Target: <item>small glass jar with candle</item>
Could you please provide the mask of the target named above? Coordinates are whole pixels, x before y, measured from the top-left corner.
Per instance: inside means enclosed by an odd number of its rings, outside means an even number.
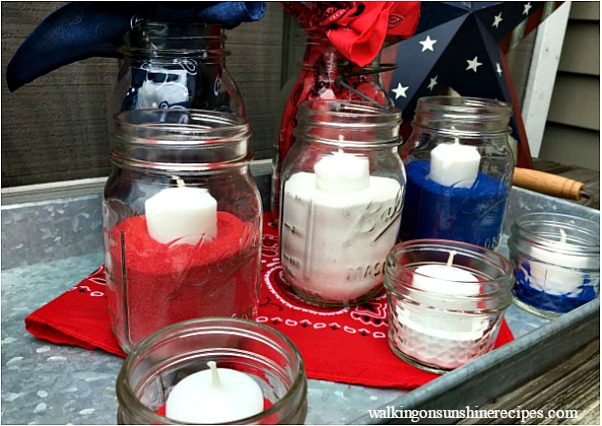
[[[227,318],[206,318],[186,321],[167,327],[144,340],[127,357],[117,378],[116,389],[119,406],[117,418],[119,424],[303,424],[307,411],[307,383],[302,358],[293,343],[281,333],[267,326],[247,320]]]
[[[389,323],[388,340],[391,348],[400,358],[424,370],[440,373],[458,368],[473,359],[490,351],[494,346],[505,311],[512,301],[513,270],[509,261],[500,255],[488,249],[468,243],[447,240],[423,239],[403,242],[393,248],[387,258],[385,278],[389,307]]]
[[[386,254],[396,243],[405,188],[405,172],[397,151],[400,144],[399,129],[401,118],[400,109],[363,102],[314,100],[305,102],[300,105],[295,132],[296,141],[286,158],[282,174],[280,218],[280,258],[284,271],[285,284],[295,293],[309,302],[327,306],[350,306],[371,298],[381,288]]]
[[[402,153],[407,174],[408,182],[400,235],[402,240],[429,238],[445,239],[468,242],[492,249],[496,247],[499,241],[514,169],[514,161],[512,151],[508,143],[509,125],[512,110],[509,104],[490,99],[444,96],[419,98],[417,105],[412,134]]]
[[[176,322],[199,317],[216,316],[251,318],[255,317],[259,295],[260,243],[262,211],[259,193],[249,170],[251,158],[248,147],[251,130],[245,119],[231,114],[209,111],[179,109],[130,110],[116,115],[112,131],[111,159],[114,167],[105,187],[103,202],[103,224],[108,306],[112,328],[122,348],[127,352],[143,339],[158,330]]]
[[[600,224],[591,220],[575,216],[557,213],[535,212],[521,215],[513,223],[509,240],[510,257],[515,269],[516,283],[513,290],[516,304],[529,312],[548,318],[557,317],[589,302],[599,296],[600,276]]]

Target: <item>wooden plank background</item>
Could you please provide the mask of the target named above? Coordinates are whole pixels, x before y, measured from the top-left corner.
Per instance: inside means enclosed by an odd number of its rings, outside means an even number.
[[[118,61],[114,59],[93,58],[63,67],[11,93],[6,89],[5,74],[7,63],[25,38],[45,16],[60,6],[61,2],[1,2],[2,44],[2,140],[1,144],[2,164],[2,187],[6,187],[107,176],[110,170],[108,151],[107,107],[118,69]],[[298,74],[304,47],[305,37],[297,22],[284,12],[276,2],[269,2],[266,15],[261,22],[244,24],[227,33],[226,47],[233,53],[227,60],[227,66],[240,89],[247,107],[248,118],[254,129],[251,147],[256,159],[270,158],[278,129],[286,91],[280,88]],[[533,36],[526,39],[511,52],[508,59],[518,96],[522,99],[532,50]]]
[[[23,40],[45,16],[60,6],[61,2],[1,2],[2,48],[2,140],[1,144],[2,164],[2,187],[105,176],[109,174],[108,146],[107,107],[118,70],[118,61],[114,59],[93,58],[63,67],[11,93],[6,86],[5,73],[8,62]],[[226,48],[233,53],[227,60],[227,67],[238,85],[246,104],[249,120],[254,130],[252,146],[256,158],[271,158],[274,133],[274,118],[276,111],[276,100],[281,86],[283,11],[276,3],[269,3],[266,15],[261,22],[244,24],[227,33]]]

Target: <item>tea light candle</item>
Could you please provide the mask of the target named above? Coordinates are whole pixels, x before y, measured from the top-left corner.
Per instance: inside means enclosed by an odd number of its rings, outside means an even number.
[[[457,188],[470,188],[477,179],[481,157],[476,147],[464,145],[460,144],[457,138],[455,143],[447,144],[440,144],[431,151],[431,165],[429,178],[440,185]]]
[[[174,177],[179,185],[175,188],[166,188],[145,201],[145,212],[148,232],[153,239],[163,244],[174,243],[196,245],[202,238],[213,239],[217,234],[217,201],[209,194],[208,189],[187,187],[182,179]]]
[[[359,191],[368,188],[370,183],[369,162],[368,158],[361,158],[352,154],[344,153],[341,149],[337,152],[323,158],[315,164],[314,171],[317,179],[315,184],[319,190],[337,194]]]
[[[166,417],[183,422],[195,424],[216,424],[240,420],[258,414],[263,411],[264,403],[261,388],[249,375],[235,370],[223,368],[218,369],[214,360],[207,363],[210,368],[193,374],[178,382],[171,391],[166,401]]]
[[[413,281],[412,285],[416,288],[427,291],[436,293],[454,295],[471,295],[476,294],[473,288],[462,283],[478,282],[479,280],[471,273],[467,271],[453,266],[453,262],[456,252],[452,250],[449,255],[448,260],[446,265],[441,265],[433,264],[420,266],[414,270]]]

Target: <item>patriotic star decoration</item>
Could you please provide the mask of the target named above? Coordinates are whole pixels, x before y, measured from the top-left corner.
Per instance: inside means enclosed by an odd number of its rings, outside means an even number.
[[[436,86],[438,82],[437,83],[438,76],[434,76],[436,77],[430,78],[429,85],[428,83],[427,88],[431,91],[433,91],[434,87]]]
[[[426,38],[426,39],[422,41],[419,41],[419,43],[423,46],[422,48],[422,52],[424,52],[427,50],[435,52],[433,47],[437,40],[432,40],[428,34]]]
[[[500,14],[494,16],[494,20],[492,24],[492,27],[499,28],[500,23],[503,21],[502,14],[502,12],[498,13]]]
[[[466,61],[468,64],[466,70],[472,70],[476,73],[479,66],[483,65],[482,63],[478,62],[478,57],[476,56],[471,60],[466,60]]]
[[[399,97],[403,97],[405,98],[407,97],[406,92],[409,88],[409,86],[402,86],[399,82],[396,88],[392,90],[394,92],[396,101]]]
[[[513,31],[521,22],[527,36],[542,20],[545,2],[421,2],[421,19],[413,37],[392,45],[383,51],[382,62],[396,62],[398,66],[385,83],[396,106],[402,110],[404,125],[401,130],[405,139],[411,131],[408,125],[412,120],[417,101],[420,97],[447,94],[453,89],[462,95],[498,99],[512,104],[515,98],[505,63],[505,53],[509,50]],[[512,136],[519,141],[519,166],[528,167],[532,165],[520,112],[520,106],[513,103]],[[551,10],[560,3],[550,2]]]

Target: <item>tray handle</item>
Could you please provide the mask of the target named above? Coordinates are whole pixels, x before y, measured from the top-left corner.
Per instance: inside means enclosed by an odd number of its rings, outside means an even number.
[[[585,184],[575,180],[552,174],[535,170],[516,167],[514,170],[513,181],[513,185],[534,191],[553,196],[566,199],[577,200],[586,195],[585,190]]]

